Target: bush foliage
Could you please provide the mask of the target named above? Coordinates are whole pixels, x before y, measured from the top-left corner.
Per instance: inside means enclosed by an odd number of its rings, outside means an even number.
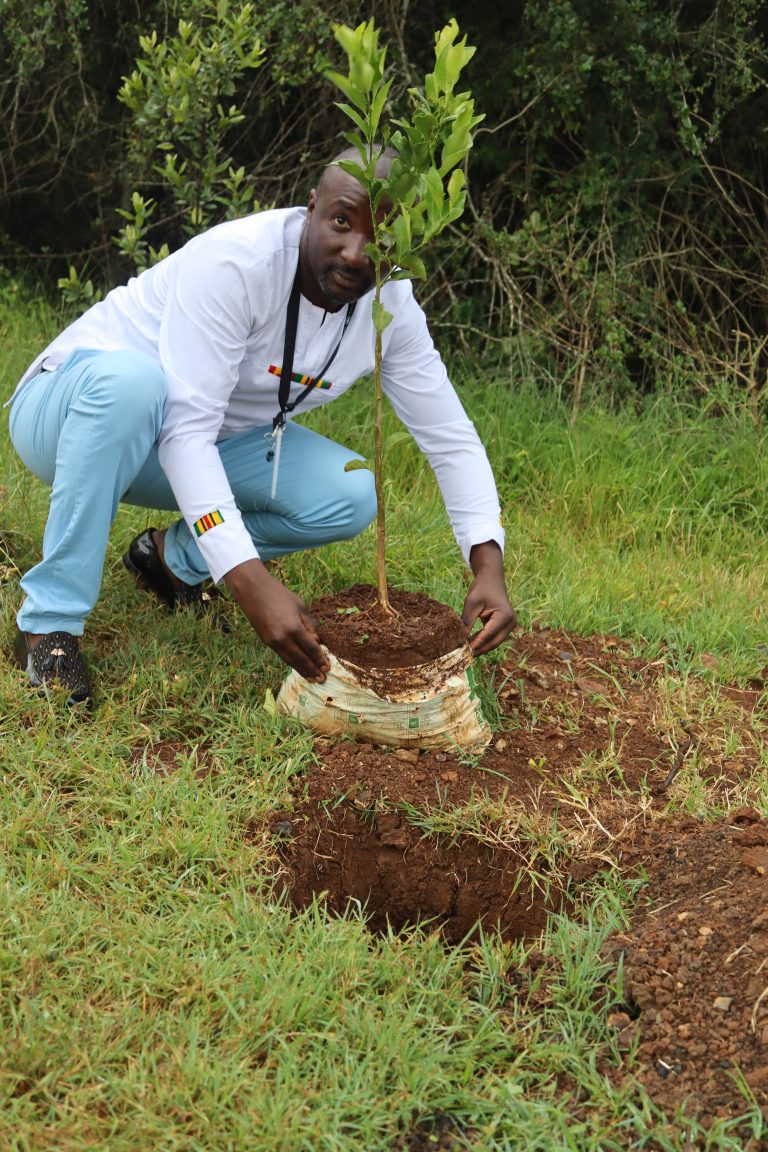
[[[468,167],[468,209],[435,246],[424,301],[441,344],[477,354],[498,353],[516,374],[555,381],[577,410],[586,392],[628,396],[682,380],[709,391],[737,380],[759,406],[768,337],[762,230],[767,201],[765,121],[768,17],[760,0],[696,0],[672,5],[646,0],[513,0],[502,7],[456,2],[452,13],[477,50],[466,77],[484,119]],[[0,227],[7,255],[53,280],[75,264],[103,285],[113,282],[167,243],[176,247],[193,229],[258,204],[303,202],[323,160],[341,146],[344,123],[324,72],[339,63],[331,22],[357,23],[364,14],[349,0],[332,0],[324,9],[305,0],[157,0],[141,5],[125,0],[8,0],[0,12],[0,49],[7,64],[0,79]],[[389,50],[392,114],[404,109],[407,89],[426,69],[445,12],[432,0],[412,9],[407,0],[387,0],[376,16]],[[163,65],[177,68],[172,81],[161,76]]]

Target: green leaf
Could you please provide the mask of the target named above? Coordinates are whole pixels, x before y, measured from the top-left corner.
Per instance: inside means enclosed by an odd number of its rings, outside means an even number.
[[[332,81],[344,94],[351,103],[355,105],[361,112],[365,113],[367,106],[366,94],[357,87],[350,79],[335,71],[330,69],[325,72],[326,77]],[[339,105],[341,108],[346,106]]]
[[[369,471],[373,471],[373,467],[366,461],[362,459],[353,459],[344,464],[344,471],[347,472],[364,469]]]
[[[377,243],[368,243],[364,249],[364,253],[373,264],[377,266],[384,260],[384,255]]]
[[[400,278],[414,278],[424,280],[427,278],[426,268],[422,259],[414,253],[410,253],[407,257],[402,260],[401,267],[407,271],[408,277],[397,277]]]
[[[380,86],[374,95],[372,103],[371,114],[371,125],[373,129],[371,134],[373,137],[377,133],[386,101],[391,87],[392,81],[390,80]]]
[[[439,219],[442,213],[444,195],[442,182],[438,170],[432,166],[424,175],[424,191],[429,217],[431,223]]]
[[[463,170],[457,168],[452,172],[448,182],[447,191],[449,203],[453,206],[458,203],[461,197],[462,211],[464,202],[466,177]]]
[[[374,299],[372,303],[372,315],[375,331],[382,334],[393,319],[393,315],[386,310],[379,300]]]
[[[395,219],[393,224],[393,228],[396,244],[396,250],[399,262],[402,262],[403,257],[409,252],[412,245],[412,236],[410,222],[410,214],[408,209],[403,209]]]
[[[348,104],[341,102],[336,102],[336,106],[348,116],[356,124],[363,136],[367,136],[368,130],[368,125],[365,116],[354,109]]]

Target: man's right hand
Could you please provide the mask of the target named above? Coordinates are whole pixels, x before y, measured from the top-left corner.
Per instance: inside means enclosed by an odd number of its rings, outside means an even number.
[[[270,574],[260,559],[247,560],[229,571],[224,578],[229,589],[262,641],[275,651],[283,660],[310,682],[323,682],[330,666],[326,655],[320,646],[315,625],[303,600]]]

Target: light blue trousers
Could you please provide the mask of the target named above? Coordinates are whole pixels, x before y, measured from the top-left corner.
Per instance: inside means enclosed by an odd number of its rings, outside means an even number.
[[[43,539],[43,559],[21,579],[25,599],[16,620],[22,630],[37,634],[60,630],[79,636],[98,597],[109,533],[120,502],[177,512],[177,502],[158,460],[156,443],[161,426],[167,384],[159,364],[140,353],[78,350],[53,372],[43,372],[25,384],[11,404],[9,427],[13,443],[24,464],[51,488],[50,508]],[[271,500],[272,465],[267,459],[268,445],[264,438],[271,425],[219,442],[218,449],[236,501],[262,560],[352,537],[367,527],[377,512],[372,473],[361,469],[344,472],[345,463],[359,457],[348,449],[291,422],[283,437],[277,495]],[[193,585],[209,577],[209,571],[185,522],[180,519],[169,528],[165,540],[165,561],[180,579]]]

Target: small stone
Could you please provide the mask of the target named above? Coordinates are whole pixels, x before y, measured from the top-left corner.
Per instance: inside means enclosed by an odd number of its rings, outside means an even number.
[[[398,760],[406,762],[414,763],[418,762],[419,756],[418,750],[414,750],[403,748],[399,748],[395,750],[394,755]]]
[[[532,667],[528,669],[529,678],[539,687],[546,690],[549,686],[549,681],[545,673],[541,670],[535,667]]]
[[[438,762],[445,762],[448,758],[447,754],[443,752],[437,752],[435,755],[435,760]]]
[[[763,1091],[768,1089],[768,1065],[756,1068],[751,1071],[746,1073],[746,1079],[750,1087],[754,1090],[759,1090]]]
[[[559,659],[564,662],[569,663],[573,661],[574,657],[573,653],[564,651],[556,653]]]
[[[444,782],[455,782],[458,778],[458,773],[454,770],[446,770],[440,774],[440,779]]]
[[[717,996],[713,1002],[713,1007],[716,1011],[723,1012],[728,1012],[732,1003],[733,998],[728,996]]]
[[[630,1025],[632,1021],[628,1014],[624,1012],[613,1012],[608,1015],[607,1022],[609,1027],[619,1032]]]
[[[741,863],[759,876],[765,876],[768,871],[768,849],[759,847],[749,849],[741,856]]]
[[[682,922],[688,919],[693,914],[689,911],[683,911],[677,914],[677,921]]]
[[[508,746],[508,741],[503,738],[496,741],[494,747],[496,751],[500,753],[505,751]]]
[[[745,823],[754,823],[762,821],[761,813],[751,806],[745,805],[736,809],[731,813],[730,818],[731,822],[736,824]]]
[[[699,927],[698,932],[699,936],[707,937],[712,936],[714,931],[712,927],[704,925]]]
[[[720,671],[720,661],[718,657],[710,653],[703,653],[700,657],[700,665],[706,670],[716,672]]]
[[[275,823],[272,827],[272,833],[277,839],[284,840],[289,840],[293,838],[294,830],[293,823],[289,820],[283,820]]]
[[[595,680],[584,677],[577,677],[575,680],[575,685],[581,691],[588,694],[599,695],[604,695],[604,688],[603,684]]]

